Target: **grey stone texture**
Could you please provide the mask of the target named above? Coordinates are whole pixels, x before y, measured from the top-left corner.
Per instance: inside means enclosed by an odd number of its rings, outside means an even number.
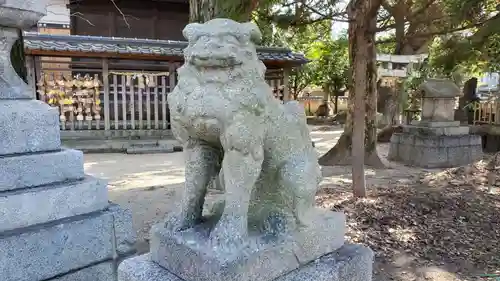
[[[427,168],[445,168],[466,165],[478,160],[482,157],[482,141],[480,135],[465,134],[453,135],[439,134],[435,132],[434,134],[418,134],[410,132],[396,133],[391,137],[388,159],[392,161],[402,162],[409,165]],[[424,131],[432,130],[429,128],[423,128]],[[418,130],[419,129],[413,129],[409,131]]]
[[[98,264],[90,266],[62,276],[51,279],[45,281],[114,281],[116,276],[115,271],[116,273],[116,263],[113,261],[107,261]]]
[[[84,180],[57,184],[36,188],[23,189],[0,193],[0,232],[47,222],[84,214],[102,210],[108,207],[107,182],[89,176]]]
[[[83,159],[83,152],[75,150],[60,150],[62,151],[51,152],[40,154],[29,154],[5,156],[0,156],[0,191],[13,190],[23,188],[32,187],[73,180],[79,180],[84,178]]]
[[[437,98],[454,98],[463,95],[460,89],[452,80],[446,79],[439,79],[427,78],[420,86],[420,90],[424,92],[424,97],[432,99]]]
[[[456,98],[462,94],[459,88],[453,81],[444,79],[428,79],[421,84],[420,88],[423,92],[422,103],[421,119],[425,121],[454,121],[454,110],[456,102]]]
[[[46,13],[47,0],[2,0],[0,3],[0,26],[5,27],[1,29],[5,29],[7,27],[13,27],[21,29],[27,29],[31,27],[36,24],[41,17]],[[5,48],[5,50],[11,50],[11,48]],[[13,85],[9,85],[11,89]],[[10,58],[10,55],[5,57]]]
[[[126,235],[115,235],[115,229],[121,228],[116,232],[133,232],[131,222],[126,229],[114,225],[115,216],[120,216],[121,212],[104,211],[70,218],[18,231],[4,232],[0,237],[0,271],[3,277],[2,281],[28,281],[49,279],[71,271],[101,261],[112,260],[120,255],[115,250],[122,245],[122,251],[131,242],[117,239],[127,239]],[[129,253],[134,250],[130,247]]]
[[[284,275],[274,280],[277,281],[365,281],[372,280],[372,265],[374,256],[372,251],[368,248],[358,245],[346,245],[334,252],[318,259]],[[171,273],[151,260],[150,254],[147,254],[126,260],[120,264],[118,271],[118,281],[190,281],[181,278]],[[203,281],[212,281],[210,278]],[[256,281],[261,279],[252,279]]]
[[[0,100],[0,155],[38,152],[47,151],[59,150],[61,145],[59,127],[59,115],[57,109],[51,107],[44,102],[33,100]]]
[[[469,134],[469,126],[433,126],[432,127],[433,123],[429,123],[430,126],[424,126],[420,125],[416,126],[403,126],[403,133],[418,134],[424,136],[450,136],[465,135]]]
[[[217,281],[245,281],[258,280],[263,281],[272,280],[326,254],[333,252],[344,245],[345,223],[345,215],[342,213],[318,211],[317,215],[311,218],[312,224],[299,230],[295,230],[290,233],[273,236],[264,236],[260,234],[251,234],[244,247],[230,253],[211,246],[209,239],[209,231],[211,227],[209,223],[178,233],[172,233],[165,229],[163,225],[157,225],[152,228],[151,243],[151,252],[152,260],[181,278],[194,281],[210,280]]]
[[[134,251],[135,243],[137,239],[136,233],[133,229],[132,222],[132,214],[130,210],[121,208],[118,204],[111,204],[109,207],[109,211],[113,214],[114,224],[115,241],[116,251],[119,256],[126,255]]]

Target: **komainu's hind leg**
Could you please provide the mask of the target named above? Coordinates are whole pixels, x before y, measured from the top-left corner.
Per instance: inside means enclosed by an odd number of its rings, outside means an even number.
[[[289,193],[292,199],[292,208],[297,226],[305,226],[311,223],[308,219],[307,215],[315,205],[315,197],[321,175],[320,169],[318,163],[309,157],[298,155],[289,160],[281,169],[280,172],[283,188]]]

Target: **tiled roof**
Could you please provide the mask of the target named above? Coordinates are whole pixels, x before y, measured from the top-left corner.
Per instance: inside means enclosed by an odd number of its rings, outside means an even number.
[[[107,37],[84,36],[68,35],[51,35],[35,33],[24,33],[24,40],[25,48],[29,51],[51,51],[97,53],[132,54],[155,55],[178,56],[183,57],[183,49],[187,46],[187,42],[183,41],[177,41],[155,40]],[[309,62],[302,54],[294,53],[288,49],[283,48],[265,47],[258,47],[257,50],[260,59],[264,61],[274,61],[286,63],[301,64]]]

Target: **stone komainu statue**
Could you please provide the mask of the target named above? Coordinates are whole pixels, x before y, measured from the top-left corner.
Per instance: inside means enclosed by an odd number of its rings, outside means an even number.
[[[176,138],[184,144],[186,156],[185,187],[179,213],[167,219],[166,226],[174,231],[190,228],[202,222],[202,210],[207,187],[212,179],[218,176],[225,192],[224,204],[220,205],[220,212],[211,218],[216,224],[211,231],[210,238],[213,242],[226,244],[232,241],[238,243],[245,239],[250,227],[265,232],[281,233],[290,228],[295,228],[311,223],[306,215],[313,208],[315,195],[321,176],[316,154],[310,138],[303,107],[296,102],[281,103],[273,97],[272,91],[264,79],[266,68],[258,58],[255,45],[262,37],[256,25],[252,23],[240,23],[224,19],[214,19],[204,24],[191,23],[182,31],[190,45],[184,50],[185,63],[178,71],[178,84],[168,96],[172,131]]]

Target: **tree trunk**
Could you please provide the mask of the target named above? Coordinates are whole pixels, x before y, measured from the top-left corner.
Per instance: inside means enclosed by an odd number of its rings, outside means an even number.
[[[226,18],[241,22],[247,22],[251,20],[252,11],[258,6],[258,0],[189,0],[190,10],[190,22],[198,22],[202,23],[215,18]]]
[[[344,127],[344,131],[336,145],[319,159],[319,164],[327,166],[353,164],[353,182],[354,174],[358,175],[357,182],[362,181],[359,176],[364,173],[363,165],[359,165],[359,156],[364,164],[376,168],[386,168],[376,152],[376,108],[377,100],[376,79],[377,81],[375,37],[376,16],[381,0],[352,0],[349,4],[350,21],[349,28],[349,52],[351,64],[352,77],[349,84],[349,96],[347,120]],[[360,127],[364,129],[364,134],[359,133]],[[359,122],[364,115],[364,124]],[[365,141],[357,143],[360,137]],[[364,104],[360,102],[361,98],[365,99]],[[361,188],[361,184],[352,184]],[[352,121],[357,118],[356,122]]]
[[[334,108],[334,114],[338,114],[338,107],[339,97],[339,93],[337,92],[335,93]]]

